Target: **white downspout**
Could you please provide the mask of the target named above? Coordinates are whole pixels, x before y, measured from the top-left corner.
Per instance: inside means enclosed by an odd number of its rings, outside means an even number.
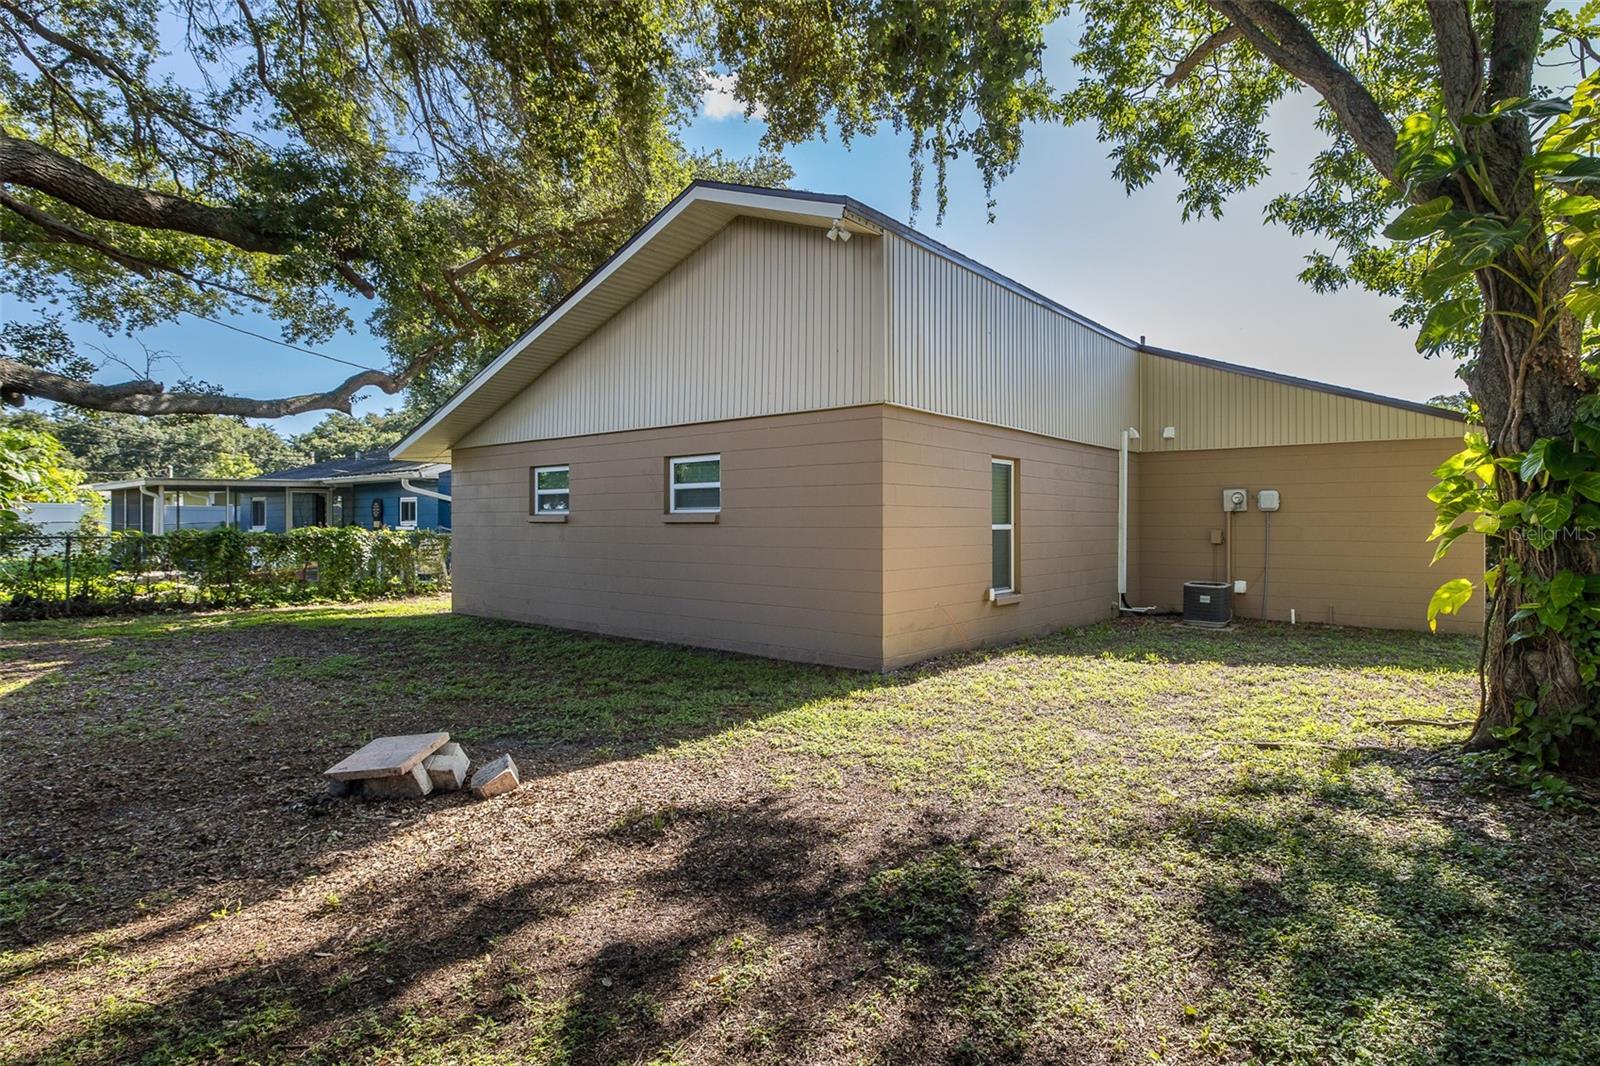
[[[1118,480],[1117,607],[1121,613],[1144,613],[1154,609],[1150,607],[1137,608],[1130,606],[1127,599],[1128,539],[1128,501],[1129,493],[1128,478],[1130,441],[1140,440],[1139,431],[1132,426],[1122,430],[1119,454]]]
[[[402,477],[399,482],[403,490],[420,495],[436,499],[445,502],[452,502],[452,496],[414,485],[408,478]]]

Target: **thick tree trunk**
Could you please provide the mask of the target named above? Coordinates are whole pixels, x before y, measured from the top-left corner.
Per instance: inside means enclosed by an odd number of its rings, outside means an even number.
[[[1479,277],[1487,312],[1478,356],[1467,373],[1470,392],[1481,408],[1485,430],[1497,456],[1521,455],[1540,437],[1569,438],[1578,402],[1592,386],[1580,363],[1580,329],[1563,308],[1559,326],[1540,338],[1520,316],[1542,317],[1526,293],[1500,272],[1486,272]],[[1519,719],[1518,705],[1532,700],[1541,715],[1554,715],[1595,704],[1598,691],[1584,684],[1573,648],[1563,638],[1548,633],[1507,643],[1512,631],[1510,618],[1525,597],[1517,587],[1502,582],[1490,605],[1485,647],[1482,709],[1466,747],[1483,751],[1503,744],[1496,732]],[[1497,561],[1516,564],[1524,573],[1547,579],[1565,569],[1584,575],[1600,572],[1600,556],[1593,541],[1576,537],[1569,527],[1548,547],[1538,548],[1515,527],[1505,539],[1490,542]],[[1591,737],[1577,737],[1563,754],[1566,765],[1600,764],[1600,748]],[[1534,488],[1512,471],[1500,471],[1498,487],[1501,500],[1525,499]],[[1547,273],[1555,259],[1534,247],[1535,275]],[[1500,266],[1516,271],[1509,256]],[[1567,287],[1556,277],[1552,286],[1563,291]],[[1546,299],[1559,300],[1559,291]]]

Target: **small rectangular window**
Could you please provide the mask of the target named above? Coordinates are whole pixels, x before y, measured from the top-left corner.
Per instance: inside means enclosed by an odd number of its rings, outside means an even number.
[[[417,527],[418,502],[417,497],[402,497],[399,501],[399,527],[405,529],[413,529]]]
[[[568,514],[570,507],[570,471],[568,466],[535,467],[532,476],[532,514]]]
[[[991,469],[992,590],[996,592],[1012,592],[1015,586],[1014,558],[1015,554],[1014,493],[1015,463],[1011,460],[993,459]]]
[[[720,470],[720,454],[673,458],[670,462],[670,510],[675,513],[720,512],[721,493]]]
[[[253,497],[250,502],[250,523],[252,531],[265,531],[267,522],[266,513],[266,499],[261,497]]]

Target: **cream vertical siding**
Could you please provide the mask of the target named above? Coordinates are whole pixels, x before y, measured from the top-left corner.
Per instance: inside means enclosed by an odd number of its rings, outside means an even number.
[[[901,237],[884,236],[889,289],[887,402],[900,406],[1100,446],[1117,446],[1122,428],[1132,425],[1138,410],[1137,350],[985,275]]]
[[[743,218],[731,223],[573,349],[460,442],[462,448],[851,406],[881,401],[883,389],[883,252],[881,239],[863,234],[848,242],[829,241],[818,228]]]
[[[1466,427],[1459,420],[1244,373],[1192,363],[1154,353],[1140,352],[1142,412],[1139,421],[1144,451],[1198,450],[1450,437],[1459,439]],[[1170,442],[1160,439],[1163,427],[1176,427],[1176,438]]]

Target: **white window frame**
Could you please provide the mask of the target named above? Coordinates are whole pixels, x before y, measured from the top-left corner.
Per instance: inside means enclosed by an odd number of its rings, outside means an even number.
[[[250,532],[264,532],[267,528],[267,501],[265,496],[252,496],[250,500],[250,510],[249,515],[251,523]],[[258,501],[261,505],[262,523],[258,525],[254,523],[255,511],[255,506]]]
[[[570,513],[571,502],[570,469],[569,464],[533,467],[533,515],[565,515]],[[547,472],[564,472],[568,474],[568,487],[559,489],[540,489],[539,484],[539,474]],[[544,510],[539,505],[541,496],[562,495],[568,496],[567,506],[559,510]]]
[[[399,497],[397,516],[397,527],[403,529],[414,529],[418,527],[418,497],[414,496]],[[405,518],[406,506],[409,502],[411,506],[412,517],[408,522]]]
[[[1008,583],[1003,587],[996,586],[991,588],[993,594],[1005,594],[1014,592],[1016,584],[1016,540],[1015,536],[1016,484],[1016,460],[991,457],[991,499],[989,504],[991,511],[991,533],[1005,531],[1008,535],[1009,548],[1008,555]],[[1004,523],[993,523],[992,518],[992,486],[993,466],[1006,465],[1011,472],[1008,479],[1009,497],[1007,510],[1011,521]],[[991,581],[993,569],[992,540],[991,534]]]
[[[673,457],[669,459],[668,474],[668,501],[670,513],[720,513],[721,507],[720,453],[700,455]],[[684,483],[680,484],[676,482],[675,471],[679,465],[692,463],[716,461],[719,467],[718,480],[713,482]],[[679,507],[677,503],[677,492],[681,490],[702,489],[715,488],[718,492],[718,505],[714,507]]]

